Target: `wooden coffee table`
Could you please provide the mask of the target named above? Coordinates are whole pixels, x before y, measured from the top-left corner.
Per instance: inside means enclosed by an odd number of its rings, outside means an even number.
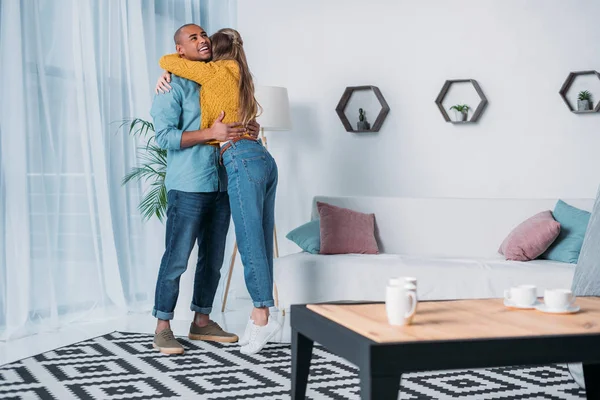
[[[588,399],[600,400],[600,297],[579,297],[576,303],[582,307],[580,313],[569,315],[546,314],[535,310],[518,310],[505,308],[501,299],[420,302],[412,325],[404,327],[393,327],[388,324],[383,303],[354,304],[342,303],[324,304],[292,305],[291,310],[292,344],[292,399],[304,399],[308,380],[313,343],[317,342],[330,351],[350,361],[359,367],[361,399],[397,399],[401,375],[405,373],[430,370],[463,369],[521,365],[538,365],[577,362],[583,362]]]

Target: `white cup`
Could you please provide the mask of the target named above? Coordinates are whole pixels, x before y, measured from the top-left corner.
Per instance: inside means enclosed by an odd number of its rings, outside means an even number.
[[[549,309],[558,310],[566,310],[570,308],[575,303],[576,297],[572,294],[571,290],[565,289],[546,289],[544,292],[544,300],[545,304]]]
[[[388,285],[386,289],[386,310],[388,321],[391,325],[403,326],[411,323],[413,317],[416,311],[417,302],[416,291],[416,287],[412,284],[407,284],[403,285]]]
[[[405,287],[405,289],[410,290],[414,290],[416,298],[418,305],[417,284],[417,278],[413,277],[401,276],[402,277],[397,277],[389,279],[389,285],[393,286],[408,285],[413,285],[414,287]],[[414,317],[410,316],[405,324],[411,324]]]
[[[537,287],[534,285],[521,285],[519,286],[513,287],[508,290],[505,290],[504,294],[504,298],[509,301],[518,306],[530,306],[534,305],[537,300]]]
[[[394,286],[398,286],[402,284],[402,285],[407,283],[415,285],[415,289],[417,285],[417,279],[414,277],[406,277],[402,276],[404,277],[399,277],[391,278],[389,281],[389,285]]]
[[[417,289],[417,279],[414,277],[403,277],[405,283],[414,285],[415,287],[415,292]]]

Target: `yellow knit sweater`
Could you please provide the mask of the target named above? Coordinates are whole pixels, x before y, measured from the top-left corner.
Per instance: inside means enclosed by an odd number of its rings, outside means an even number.
[[[223,60],[212,62],[206,62],[192,61],[182,58],[177,54],[170,54],[162,57],[159,63],[161,68],[181,77],[196,82],[201,85],[200,94],[201,120],[201,129],[209,128],[218,117],[221,111],[225,112],[223,123],[238,122],[239,98],[239,85],[240,75],[238,62],[231,60]],[[212,141],[207,144],[219,144],[219,141]]]

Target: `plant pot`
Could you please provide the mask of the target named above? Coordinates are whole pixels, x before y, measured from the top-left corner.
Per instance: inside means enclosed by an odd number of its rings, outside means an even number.
[[[458,122],[466,122],[468,119],[468,112],[466,113],[454,110],[455,116],[455,121]]]
[[[591,110],[591,105],[589,100],[578,100],[577,105],[578,112],[579,111],[587,111]]]
[[[370,130],[370,124],[366,121],[358,121],[357,124],[357,130],[361,131],[366,130]]]

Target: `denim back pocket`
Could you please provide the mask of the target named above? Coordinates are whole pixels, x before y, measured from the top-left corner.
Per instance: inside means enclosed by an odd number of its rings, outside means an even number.
[[[263,154],[258,156],[247,158],[241,160],[247,175],[249,181],[258,184],[265,182],[270,172],[271,166],[268,159],[266,155]]]

